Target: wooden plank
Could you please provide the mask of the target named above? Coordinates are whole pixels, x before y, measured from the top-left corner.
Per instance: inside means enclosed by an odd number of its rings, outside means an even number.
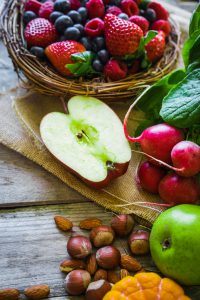
[[[75,226],[75,232],[82,233],[77,226],[80,220],[87,217],[97,217],[101,219],[104,224],[109,224],[111,216],[111,212],[106,212],[103,208],[91,203],[86,202],[81,204],[54,205],[14,209],[0,209],[0,288],[11,287],[15,287],[21,290],[28,286],[36,284],[49,284],[51,288],[51,294],[50,299],[65,300],[63,299],[81,300],[84,298],[78,297],[65,297],[66,295],[63,285],[65,275],[59,271],[59,265],[61,261],[67,257],[66,242],[70,234],[61,233],[54,224],[53,216],[57,214],[61,214],[66,216],[72,220]],[[156,269],[152,261],[149,256],[139,258],[143,266],[148,270],[155,271]],[[193,300],[200,299],[200,287],[193,287],[188,290]],[[116,246],[123,252],[128,249],[126,240],[118,240]]]
[[[0,144],[0,167],[1,171],[0,180],[0,207],[23,206],[27,206],[41,204],[46,204],[71,203],[76,202],[89,201],[77,192],[71,189],[57,178],[44,170],[43,168],[35,164],[26,158]]]

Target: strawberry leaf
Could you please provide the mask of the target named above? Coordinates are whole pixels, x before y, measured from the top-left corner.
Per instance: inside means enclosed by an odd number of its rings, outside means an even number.
[[[81,76],[88,75],[96,72],[94,70],[92,67],[92,61],[94,57],[94,55],[92,52],[88,51],[83,51],[85,52],[76,53],[71,55],[71,59],[75,62],[71,64],[66,64],[65,67],[75,76]]]

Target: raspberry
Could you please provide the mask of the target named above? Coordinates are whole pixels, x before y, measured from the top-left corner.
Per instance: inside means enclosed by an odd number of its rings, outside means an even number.
[[[165,20],[158,20],[154,22],[151,27],[152,30],[157,30],[157,31],[161,30],[165,33],[166,37],[169,36],[169,35],[171,31],[171,26],[169,22]]]
[[[95,18],[86,23],[85,27],[85,31],[86,35],[87,35],[91,37],[96,37],[102,35],[102,34],[104,30],[104,24],[103,20],[102,20],[99,18]]]
[[[25,4],[24,8],[26,12],[27,11],[32,11],[36,13],[37,15],[42,4],[36,0],[28,0]]]
[[[138,72],[140,69],[140,59],[139,61],[138,59],[134,61],[132,65],[128,71],[128,72],[130,75],[134,75],[134,74],[138,73]]]
[[[99,18],[103,18],[105,13],[105,9],[104,4],[102,0],[90,0],[86,3],[86,7],[88,10],[88,14],[90,19],[97,18],[95,17]]]
[[[148,6],[148,8],[149,8],[153,9],[156,13],[156,19],[158,20],[162,19],[163,20],[168,20],[169,16],[169,12],[159,3],[155,2],[150,2]]]
[[[39,11],[39,17],[47,19],[49,19],[50,14],[52,13],[54,9],[54,5],[52,1],[48,1],[44,3],[43,3],[40,8]]]
[[[130,18],[133,15],[139,15],[139,9],[136,3],[137,2],[135,2],[132,0],[122,0],[121,4],[121,8],[124,13],[126,13]]]
[[[76,10],[81,7],[81,4],[79,0],[70,0],[71,5],[71,9],[74,10]]]
[[[148,20],[141,16],[131,16],[129,20],[130,22],[134,23],[140,27],[143,31],[144,34],[146,34],[146,32],[147,32],[149,28],[149,24]]]
[[[125,78],[127,74],[127,68],[126,64],[115,59],[110,59],[107,63],[104,68],[104,74],[106,78],[111,80],[112,81],[116,81]]]
[[[121,13],[122,13],[122,11],[119,7],[115,6],[112,6],[107,9],[106,13],[110,13],[117,16]]]

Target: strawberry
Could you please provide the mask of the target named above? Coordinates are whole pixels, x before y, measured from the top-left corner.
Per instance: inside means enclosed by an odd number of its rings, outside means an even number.
[[[54,5],[52,1],[48,1],[43,3],[42,4],[39,10],[39,17],[42,18],[49,19],[50,14],[52,13],[54,9]]]
[[[88,11],[89,18],[92,19],[97,17],[99,18],[103,18],[105,13],[105,9],[104,4],[102,0],[90,0],[86,3],[86,7]]]
[[[57,42],[48,46],[45,50],[45,53],[48,58],[57,71],[63,75],[67,75],[68,76],[73,74],[66,68],[66,64],[73,64],[73,61],[71,57],[72,54],[78,53],[86,51],[85,47],[81,44],[75,41],[64,41],[62,42]]]
[[[156,19],[158,20],[162,19],[163,20],[168,20],[169,16],[169,12],[159,3],[155,2],[150,2],[148,6],[148,8],[153,9],[155,11],[156,15]]]
[[[143,35],[141,28],[137,25],[128,21],[118,18],[118,17],[111,14],[106,14],[104,21],[105,35],[107,48],[111,55],[122,56],[129,54],[132,54],[137,51],[141,39]]]
[[[129,20],[129,21],[138,25],[143,31],[144,35],[145,35],[148,30],[149,26],[149,23],[147,19],[141,16],[140,16],[134,15],[136,16],[131,16]]]
[[[130,18],[133,15],[139,15],[139,9],[137,3],[132,0],[122,0],[121,3],[120,7],[124,13],[126,13]]]
[[[52,43],[56,41],[57,37],[56,29],[55,29],[54,25],[47,20],[43,18],[37,18],[35,19],[34,19],[28,23],[25,29],[24,35],[27,42],[28,46],[38,46],[45,47]]]
[[[156,21],[152,24],[151,29],[154,30],[158,31],[161,30],[165,33],[166,37],[169,36],[169,35],[171,31],[171,26],[169,22],[170,21],[162,20],[158,20]]]
[[[110,81],[116,81],[125,78],[127,74],[127,68],[126,64],[115,59],[110,59],[107,63],[104,68],[104,76],[108,79],[112,80]]]
[[[36,13],[37,15],[42,4],[38,1],[36,0],[29,0],[25,3],[24,7],[25,11],[32,11]]]
[[[161,30],[145,47],[147,55],[148,60],[151,62],[155,62],[160,58],[163,56],[166,44],[165,41],[165,35]]]

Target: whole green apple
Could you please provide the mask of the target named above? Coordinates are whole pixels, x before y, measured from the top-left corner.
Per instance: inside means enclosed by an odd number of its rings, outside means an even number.
[[[150,248],[152,257],[157,267],[165,276],[170,277],[185,285],[200,285],[200,206],[196,205],[183,204],[171,208],[160,214],[153,225],[150,237]]]

